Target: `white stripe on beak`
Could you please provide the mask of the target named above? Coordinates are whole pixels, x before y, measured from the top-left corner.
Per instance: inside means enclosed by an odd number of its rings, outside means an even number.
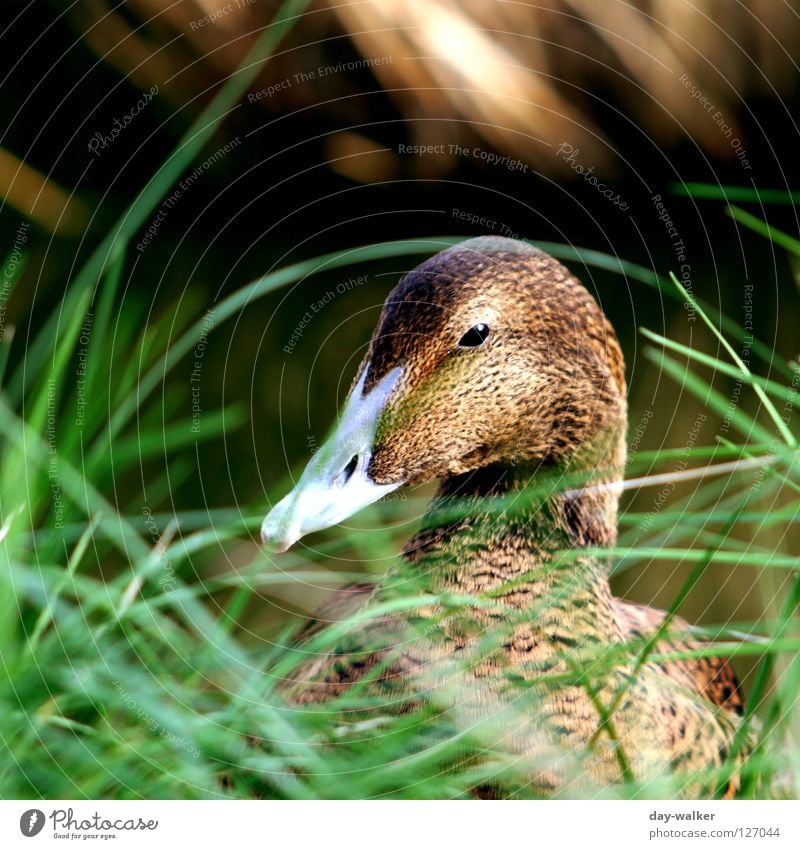
[[[262,523],[261,536],[265,545],[278,552],[285,551],[305,534],[337,524],[387,494],[402,486],[403,482],[381,485],[374,483],[367,475],[377,423],[402,372],[399,366],[386,374],[366,396],[361,395],[369,367],[368,363],[346,402],[336,429],[315,454],[292,491],[271,510]]]

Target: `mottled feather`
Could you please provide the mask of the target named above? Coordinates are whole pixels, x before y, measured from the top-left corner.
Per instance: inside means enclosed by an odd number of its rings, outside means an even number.
[[[470,727],[485,727],[493,741],[527,759],[531,784],[545,794],[569,794],[587,780],[604,785],[631,776],[643,781],[673,774],[685,783],[685,795],[701,795],[710,789],[692,776],[725,763],[742,711],[742,693],[728,663],[720,658],[649,660],[632,676],[635,657],[663,620],[663,612],[612,597],[605,560],[581,551],[615,545],[618,489],[625,463],[627,410],[623,358],[614,332],[594,298],[561,264],[541,251],[508,239],[482,238],[442,251],[406,276],[388,298],[359,374],[367,368],[365,393],[398,366],[404,377],[382,413],[368,470],[375,483],[440,479],[439,491],[403,553],[404,573],[417,576],[427,592],[488,597],[494,606],[415,611],[414,621],[383,617],[363,625],[334,652],[307,663],[288,693],[297,704],[335,698],[370,671],[376,693],[407,693],[406,708],[417,692],[442,693],[451,714]],[[376,594],[366,585],[337,593],[321,614],[322,620],[344,619]],[[685,621],[675,617],[654,649],[657,655],[701,648]],[[478,322],[491,328],[487,343],[468,353],[457,348],[459,337]],[[617,707],[609,723],[602,723],[596,701]],[[564,475],[578,476],[578,486],[558,485]],[[528,710],[516,709],[521,693],[531,696]],[[611,666],[598,660],[614,650],[618,660]],[[501,784],[478,795],[503,795]],[[503,716],[499,735],[491,719]],[[386,648],[364,652],[378,640]],[[619,758],[620,746],[627,755],[627,767]]]

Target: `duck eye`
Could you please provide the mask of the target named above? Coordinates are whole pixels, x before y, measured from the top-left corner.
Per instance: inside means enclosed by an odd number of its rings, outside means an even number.
[[[480,323],[472,327],[463,335],[458,344],[458,348],[473,348],[482,345],[488,337],[489,333],[489,328],[486,324]]]

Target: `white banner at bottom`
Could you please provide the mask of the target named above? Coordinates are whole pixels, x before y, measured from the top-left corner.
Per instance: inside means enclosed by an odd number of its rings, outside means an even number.
[[[509,847],[606,849],[703,847],[727,849],[734,847],[800,847],[800,803],[791,801],[664,802],[654,801],[256,801],[22,801],[0,801],[0,847],[30,847],[87,843],[126,847],[220,847],[226,849],[245,847],[321,847],[325,849],[505,849]]]

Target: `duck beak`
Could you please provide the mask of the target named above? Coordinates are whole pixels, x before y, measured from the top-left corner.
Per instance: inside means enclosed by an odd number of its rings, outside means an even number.
[[[367,472],[371,457],[376,429],[381,415],[402,371],[400,367],[393,368],[367,395],[361,394],[369,367],[368,363],[363,369],[360,380],[350,393],[335,430],[314,455],[293,490],[270,511],[262,523],[261,536],[265,545],[276,552],[285,551],[305,534],[335,525],[403,485],[404,481],[380,485],[370,479]]]

